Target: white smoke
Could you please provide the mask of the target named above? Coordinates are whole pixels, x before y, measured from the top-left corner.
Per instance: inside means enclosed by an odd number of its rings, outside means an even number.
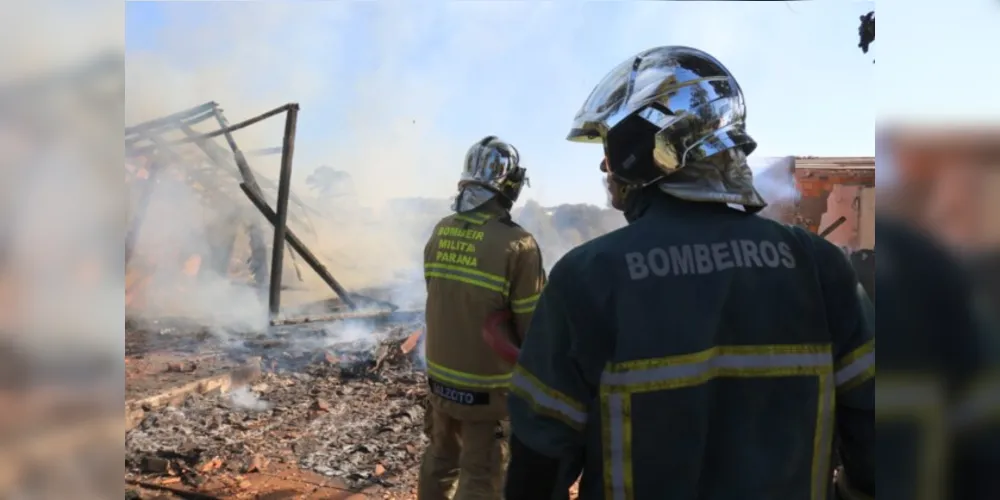
[[[753,173],[753,182],[755,187],[764,199],[772,206],[783,207],[797,202],[800,197],[794,174],[795,158],[791,156],[784,157],[763,157],[759,158],[753,157],[748,158],[748,163]]]
[[[146,319],[183,318],[192,320],[215,331],[258,331],[266,327],[267,315],[266,306],[257,291],[251,285],[238,282],[208,262],[213,252],[208,242],[209,233],[223,228],[220,222],[231,215],[225,202],[206,203],[190,184],[176,180],[166,171],[159,176],[149,197],[149,205],[137,229],[133,256],[128,265],[128,272],[138,274],[143,281],[129,307],[129,317]],[[184,268],[192,256],[196,256],[197,273]],[[137,181],[128,186],[132,191],[144,191],[144,181]],[[234,248],[234,252],[238,257],[245,248]],[[169,165],[170,169],[183,169],[184,165]]]
[[[234,389],[228,393],[228,398],[231,405],[236,408],[252,411],[265,411],[271,408],[272,404],[261,399],[253,392],[245,386],[241,386]]]

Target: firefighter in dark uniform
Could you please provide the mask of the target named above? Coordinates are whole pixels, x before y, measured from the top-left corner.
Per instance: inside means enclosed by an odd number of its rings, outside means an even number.
[[[500,498],[506,457],[507,429],[506,397],[512,366],[500,358],[483,339],[482,332],[488,317],[504,310],[511,314],[511,344],[520,345],[545,280],[540,252],[534,237],[511,220],[510,210],[527,181],[516,148],[492,135],[474,144],[467,153],[453,214],[438,222],[425,248],[426,306],[426,344],[427,372],[430,391],[426,425],[430,440],[420,468],[418,495],[421,500],[468,499],[494,500]]]
[[[922,133],[911,139],[911,130],[898,135],[890,131],[876,137],[876,184],[881,205],[875,222],[881,251],[874,279],[878,289],[888,290],[880,307],[879,333],[888,347],[880,360],[881,377],[877,384],[876,430],[879,441],[877,482],[882,500],[974,500],[1000,498],[1000,357],[1000,337],[990,324],[997,309],[983,302],[989,284],[989,270],[980,267],[966,268],[973,253],[958,254],[935,238],[935,228],[921,225],[922,196],[914,198],[912,181],[906,177],[907,164],[914,159],[939,158],[936,149],[942,143],[932,140],[897,160],[896,149],[915,139],[923,141]],[[983,157],[981,151],[951,150],[950,142],[945,157],[957,165],[974,166]]]
[[[998,477],[1000,438],[996,415],[1000,415],[1000,377],[990,371],[997,359],[977,322],[972,286],[959,264],[945,249],[924,235],[897,220],[881,217],[876,221],[876,230],[882,240],[883,255],[878,274],[878,286],[890,290],[884,297],[881,332],[889,347],[882,361],[882,380],[878,383],[877,432],[880,439],[878,480],[883,500],[973,499],[1000,498],[1000,481]]]
[[[835,489],[842,498],[873,498],[875,465],[874,311],[842,250],[815,235],[755,215],[767,204],[754,189],[746,158],[757,145],[746,132],[743,94],[732,74],[711,55],[691,47],[667,46],[644,51],[620,64],[598,84],[576,117],[569,140],[603,144],[607,177],[613,205],[624,211],[629,225],[574,249],[554,265],[537,307],[511,381],[511,457],[504,492],[510,500],[550,499],[560,494],[581,471],[580,499],[587,500],[745,498],[758,500],[827,499]],[[843,465],[834,482],[835,448]]]

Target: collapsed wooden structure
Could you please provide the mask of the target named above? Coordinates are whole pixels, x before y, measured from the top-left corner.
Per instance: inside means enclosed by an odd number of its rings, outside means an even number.
[[[292,164],[299,104],[290,103],[235,124],[230,124],[217,103],[209,102],[190,109],[128,127],[125,131],[126,181],[140,183],[137,198],[131,211],[125,244],[126,268],[132,259],[158,178],[171,168],[175,169],[204,196],[212,197],[212,206],[232,207],[223,220],[224,225],[245,224],[250,243],[249,271],[256,286],[268,295],[268,306],[273,321],[280,311],[285,242],[292,247],[291,259],[301,258],[336,294],[347,311],[358,311],[360,302],[375,302],[364,297],[349,293],[289,226],[290,221],[307,226],[310,208],[291,192]],[[281,148],[280,172],[277,180],[268,179],[252,170],[246,152],[240,148],[233,136],[234,132],[279,115],[285,115],[285,125]],[[234,236],[230,234],[214,244],[208,262],[224,275],[232,255]],[[253,217],[244,217],[251,206],[273,227],[269,260],[265,226]],[[205,133],[195,130],[194,126],[206,123],[217,125],[218,129]],[[379,303],[372,315],[395,309],[391,304]],[[187,151],[195,146],[201,153],[196,159]],[[216,138],[223,138],[228,148],[219,144]]]

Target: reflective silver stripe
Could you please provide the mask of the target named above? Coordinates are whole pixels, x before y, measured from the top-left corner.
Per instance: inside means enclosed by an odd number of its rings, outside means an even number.
[[[836,372],[835,379],[837,386],[841,386],[851,381],[875,365],[875,352],[870,352],[860,357]]]
[[[510,374],[496,375],[476,375],[449,369],[438,364],[428,361],[427,371],[428,377],[435,378],[440,382],[446,383],[465,388],[476,388],[489,389],[504,388],[509,386]]]
[[[563,417],[578,427],[585,426],[588,414],[562,398],[569,398],[559,394],[554,389],[542,386],[525,373],[523,368],[518,366],[512,375],[511,384],[512,388],[530,397],[532,403],[552,414]]]
[[[606,372],[602,374],[601,384],[608,386],[625,386],[652,382],[665,381],[710,375],[712,371],[730,369],[736,370],[745,369],[755,370],[783,368],[832,366],[832,359],[829,353],[809,353],[807,354],[767,354],[751,355],[721,354],[699,362],[658,367],[639,371],[615,372]]]
[[[603,412],[607,427],[604,431],[605,441],[605,479],[607,492],[613,500],[633,500],[635,487],[631,477],[632,463],[631,408],[631,398],[633,394],[697,386],[717,377],[735,378],[782,377],[814,377],[818,384],[811,476],[811,500],[824,500],[829,488],[835,408],[835,384],[832,353],[823,348],[808,347],[802,352],[795,352],[794,346],[761,347],[758,353],[745,353],[755,348],[742,347],[720,347],[691,355],[635,362],[636,366],[654,366],[626,371],[623,367],[629,363],[613,365],[603,373],[601,379]]]
[[[441,278],[460,282],[480,287],[506,295],[509,291],[509,283],[502,277],[488,273],[483,272],[473,268],[466,268],[454,265],[438,263],[427,263],[425,266],[425,277]]]

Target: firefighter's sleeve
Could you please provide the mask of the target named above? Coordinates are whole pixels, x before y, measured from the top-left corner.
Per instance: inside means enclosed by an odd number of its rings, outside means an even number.
[[[510,283],[510,304],[516,336],[522,343],[546,281],[540,250],[534,238],[526,235],[516,246],[512,256]]]
[[[842,476],[838,482],[843,498],[875,498],[875,343],[874,339],[875,311],[847,258],[838,248],[825,241],[819,241],[819,265],[834,347],[834,370],[833,381],[836,392],[836,406],[835,415],[840,444],[839,453],[843,464]]]
[[[522,443],[542,455],[559,460],[574,461],[584,447],[583,430],[587,424],[590,402],[594,399],[604,361],[594,353],[603,351],[595,346],[603,336],[599,335],[591,317],[600,313],[579,298],[585,296],[578,289],[587,287],[569,266],[565,257],[552,270],[550,280],[540,297],[511,379],[511,394],[509,398],[512,431]]]

